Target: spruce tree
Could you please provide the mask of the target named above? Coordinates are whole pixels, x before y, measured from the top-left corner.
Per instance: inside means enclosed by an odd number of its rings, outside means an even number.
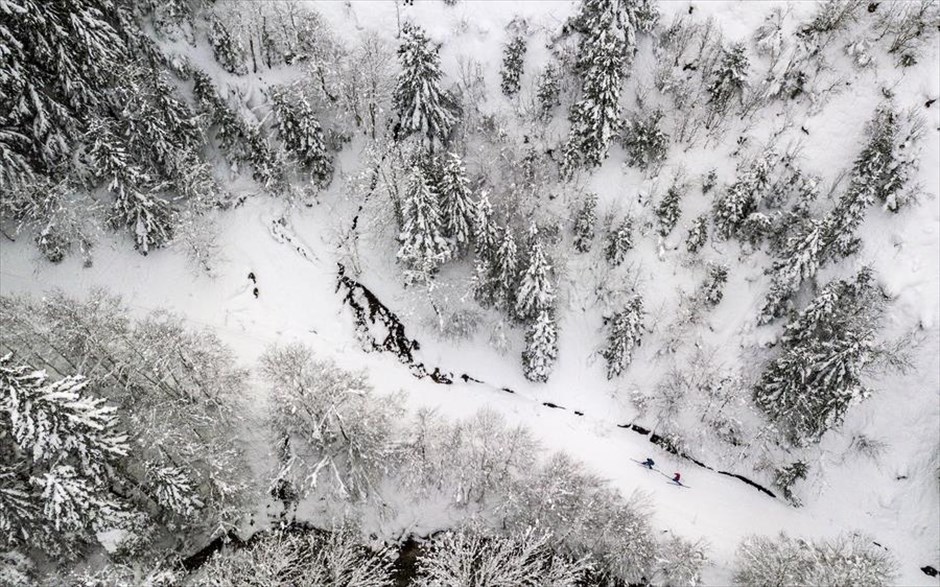
[[[452,250],[442,233],[442,223],[438,203],[438,196],[433,191],[426,178],[425,172],[416,165],[411,171],[402,207],[404,221],[399,238],[398,260],[406,267],[406,282],[410,283],[428,280],[438,267],[450,258]]]
[[[725,113],[735,98],[740,99],[743,94],[747,79],[749,61],[746,55],[746,49],[743,43],[735,43],[729,47],[723,48],[719,62],[712,71],[706,90],[708,101],[713,113],[720,115]]]
[[[247,53],[243,44],[218,17],[212,17],[210,25],[210,29],[208,37],[215,59],[224,70],[232,74],[241,75],[248,73],[247,60]]]
[[[581,98],[572,106],[570,114],[571,129],[564,150],[563,167],[568,175],[578,167],[595,167],[600,165],[606,157],[612,139],[620,128],[620,98],[624,74],[624,54],[623,41],[608,29],[600,29],[584,42],[577,66],[582,78]]]
[[[689,253],[695,253],[701,249],[707,239],[708,233],[708,216],[703,214],[695,219],[690,227],[688,235],[686,239],[686,247]]]
[[[862,380],[881,350],[874,340],[876,329],[883,314],[884,298],[878,289],[870,270],[864,269],[852,280],[837,280],[827,285],[813,301],[788,324],[781,342],[782,354],[766,367],[754,389],[756,404],[784,430],[791,443],[801,445],[816,442],[828,430],[839,424],[851,404],[870,395]]]
[[[717,236],[724,239],[728,239],[735,235],[748,215],[755,211],[758,204],[771,183],[770,177],[771,165],[767,157],[761,157],[740,172],[736,181],[728,188],[727,192],[717,199],[713,206],[713,217]]]
[[[0,65],[0,119],[3,129],[0,133],[0,153],[3,157],[0,167],[0,183],[5,191],[9,182],[35,175],[57,174],[67,167],[68,160],[82,141],[88,120],[109,96],[107,91],[115,65],[128,61],[130,54],[118,12],[112,4],[93,0],[78,0],[54,3],[43,0],[20,0],[0,4],[0,26],[2,30],[3,61]]]
[[[516,285],[519,279],[517,248],[512,230],[508,226],[503,229],[503,237],[496,254],[492,278],[498,303],[509,312],[515,307],[516,295]]]
[[[680,202],[683,196],[683,187],[674,183],[668,190],[656,210],[656,214],[659,221],[659,232],[661,236],[665,237],[673,230],[681,214]]]
[[[414,133],[422,133],[427,139],[432,149],[436,143],[444,141],[455,121],[446,96],[440,85],[443,74],[441,70],[438,50],[420,27],[409,23],[402,27],[402,43],[398,49],[398,53],[402,68],[393,98],[398,120],[396,135],[400,138],[406,137]]]
[[[0,529],[13,544],[39,548],[53,556],[71,556],[82,543],[92,540],[96,531],[121,527],[125,521],[124,507],[107,488],[114,471],[112,466],[129,451],[127,436],[119,430],[115,409],[87,392],[88,380],[78,375],[50,382],[45,372],[14,363],[11,353],[0,358],[0,421],[7,432],[0,440],[0,477],[4,481],[0,497]]]
[[[585,197],[581,206],[578,210],[575,216],[573,229],[574,233],[574,248],[579,252],[584,253],[590,250],[595,235],[596,225],[596,215],[597,195],[593,193],[589,193]]]
[[[634,351],[640,345],[643,328],[643,309],[642,298],[637,295],[630,299],[623,310],[604,322],[608,327],[607,343],[602,353],[607,363],[607,378],[611,379],[621,374],[632,361]]]
[[[606,158],[611,140],[620,128],[620,98],[623,81],[637,49],[637,36],[639,32],[650,32],[659,17],[652,2],[645,0],[630,2],[618,0],[582,0],[577,15],[569,21],[566,29],[574,31],[580,35],[575,69],[581,80],[581,98],[572,106],[569,116],[571,128],[564,151],[563,168],[564,174],[571,174],[577,167],[597,167]]]
[[[790,300],[804,282],[815,276],[819,267],[827,261],[838,260],[855,253],[862,244],[856,233],[868,209],[879,199],[884,202],[887,209],[905,199],[902,195],[909,185],[917,161],[909,156],[917,137],[916,125],[907,124],[903,132],[899,131],[899,119],[890,102],[880,105],[867,129],[868,141],[853,166],[850,183],[832,210],[820,219],[806,219],[797,223],[797,229],[787,237],[773,269],[773,281],[759,319],[761,323],[769,322],[785,313]]]
[[[629,164],[644,170],[654,167],[666,158],[669,141],[669,137],[659,126],[664,112],[658,109],[645,117],[637,116],[624,125],[622,143],[627,152]]]
[[[221,149],[235,172],[239,167],[242,163],[252,169],[252,178],[266,188],[283,188],[283,163],[267,141],[260,124],[251,124],[238,115],[220,94],[207,74],[195,69],[192,73],[194,84],[193,93],[199,110],[208,120]],[[325,172],[325,163],[319,166],[320,173]],[[311,147],[316,150],[314,138]]]
[[[873,118],[867,125],[868,141],[853,165],[852,180],[848,192],[857,193],[862,206],[867,206],[869,201],[879,200],[887,211],[897,212],[910,198],[905,192],[918,168],[917,144],[922,134],[920,123],[910,115],[905,116],[897,112],[892,102],[885,102],[878,107]]]
[[[520,280],[516,296],[515,313],[518,319],[524,321],[531,321],[544,311],[549,311],[553,310],[555,298],[552,268],[544,251],[542,242],[537,233],[529,238],[532,242],[530,246],[528,264]]]
[[[758,246],[766,237],[770,235],[773,229],[773,222],[769,216],[760,212],[751,212],[742,222],[738,231],[738,235],[740,239],[754,247]]]
[[[526,50],[526,40],[522,35],[516,35],[505,47],[503,56],[502,69],[500,70],[501,82],[501,88],[504,95],[511,97],[517,94],[520,88],[520,82],[523,71],[524,61]]]
[[[332,157],[326,146],[323,131],[308,100],[301,94],[289,91],[283,87],[275,87],[270,91],[277,131],[288,152],[295,157],[302,167],[309,171],[315,183],[321,187],[325,187],[330,183],[333,173],[333,164]]]
[[[528,328],[526,336],[526,347],[522,355],[524,374],[527,379],[534,382],[546,382],[556,361],[558,352],[557,343],[557,327],[553,316],[553,312],[549,309],[541,309],[536,315],[534,320]]]
[[[94,142],[89,154],[94,172],[100,180],[107,182],[107,188],[114,196],[110,217],[111,224],[116,228],[127,227],[135,238],[135,248],[145,255],[153,249],[166,245],[172,238],[177,219],[177,212],[164,197],[158,194],[160,184],[134,161],[124,142],[114,131],[114,125],[111,121],[99,120],[93,128]]]
[[[474,212],[474,204],[471,199],[471,190],[465,167],[460,157],[457,153],[452,152],[445,155],[437,188],[441,201],[441,210],[443,217],[443,233],[453,240],[456,250],[461,253],[466,250],[470,243],[473,234]]]
[[[209,122],[208,129],[214,129],[220,148],[228,154],[229,161],[234,162],[241,157],[240,148],[244,141],[246,131],[244,122],[220,94],[208,74],[195,69],[191,72],[193,80],[193,94],[198,109]]]
[[[554,108],[560,105],[561,85],[559,71],[555,65],[549,64],[542,72],[537,80],[536,89],[536,95],[539,108],[539,117],[545,120],[550,119]]]
[[[797,292],[801,284],[815,276],[822,260],[822,255],[825,250],[826,236],[830,231],[825,221],[812,219],[803,224],[800,230],[787,238],[781,257],[773,263],[773,278],[771,287],[758,319],[758,324],[765,324],[784,315],[787,311],[790,298]]]
[[[714,264],[710,263],[706,271],[707,275],[700,292],[700,298],[706,307],[713,307],[719,304],[723,297],[724,293],[724,287],[728,278],[728,266],[721,264]]]
[[[497,225],[493,217],[494,213],[487,191],[483,190],[476,204],[475,209],[473,228],[473,239],[475,256],[474,265],[474,296],[481,303],[485,305],[495,304],[498,298],[497,288],[492,276],[495,270],[497,251],[500,241]]]
[[[633,222],[631,217],[625,217],[620,223],[609,232],[607,239],[607,244],[605,250],[605,256],[608,262],[613,266],[618,266],[625,260],[626,254],[629,250],[633,248]]]
[[[715,169],[710,169],[702,179],[702,183],[701,186],[703,195],[707,194],[716,186],[717,182],[717,173]]]
[[[632,1],[616,0],[582,0],[577,14],[569,23],[570,28],[583,35],[589,35],[603,29],[613,32],[622,43],[626,63],[630,64],[637,50],[637,38],[640,33],[649,33],[658,21],[659,15],[654,2],[650,0],[636,0]]]

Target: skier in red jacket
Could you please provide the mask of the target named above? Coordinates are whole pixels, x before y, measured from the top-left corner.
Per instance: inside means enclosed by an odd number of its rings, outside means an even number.
[[[680,476],[680,475],[677,471],[674,475],[673,482],[674,482],[681,485]]]

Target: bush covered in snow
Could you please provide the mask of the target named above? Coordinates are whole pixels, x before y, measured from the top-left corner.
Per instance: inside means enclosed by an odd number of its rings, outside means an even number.
[[[216,552],[191,580],[191,584],[201,587],[237,587],[250,584],[267,586],[288,585],[327,585],[339,587],[389,587],[393,586],[391,553],[387,550],[373,551],[363,545],[360,533],[353,526],[341,526],[336,529],[321,531],[298,527],[275,528],[260,535],[246,545],[238,544]]]
[[[835,538],[815,541],[791,537],[783,534],[773,538],[758,536],[748,537],[739,545],[735,576],[735,582],[744,585],[816,585],[824,587],[833,587],[845,585],[884,586],[892,584],[896,576],[897,564],[892,556],[882,547],[873,543],[870,538],[858,535],[841,535]]]
[[[422,587],[435,587],[447,585],[462,585],[540,587],[546,585],[561,587],[573,587],[584,584],[585,571],[592,569],[589,559],[569,560],[553,552],[550,535],[531,528],[525,531],[507,535],[500,535],[479,525],[472,524],[453,530],[448,530],[436,536],[428,543],[426,552],[418,559],[419,575],[414,585]]]

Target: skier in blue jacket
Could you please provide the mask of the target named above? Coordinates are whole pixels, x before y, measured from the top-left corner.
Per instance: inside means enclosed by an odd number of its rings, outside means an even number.
[[[647,457],[645,461],[641,464],[645,466],[649,469],[652,470],[655,463],[651,458]]]

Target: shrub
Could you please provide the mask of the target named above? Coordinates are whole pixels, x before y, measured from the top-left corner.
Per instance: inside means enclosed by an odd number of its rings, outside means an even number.
[[[857,535],[847,536],[843,534],[834,539],[812,541],[791,538],[782,533],[776,538],[752,536],[745,539],[739,547],[734,578],[736,583],[744,585],[812,585],[822,587],[840,587],[846,585],[873,587],[891,584],[896,576],[897,563],[887,551],[874,545],[869,538]]]
[[[488,587],[538,587],[549,585],[556,587],[574,587],[583,584],[584,573],[592,567],[586,558],[569,560],[552,552],[550,535],[532,528],[506,535],[498,535],[479,524],[469,524],[460,528],[442,533],[431,541],[425,554],[418,561],[419,577],[414,585],[418,587],[465,586],[477,585]]]

